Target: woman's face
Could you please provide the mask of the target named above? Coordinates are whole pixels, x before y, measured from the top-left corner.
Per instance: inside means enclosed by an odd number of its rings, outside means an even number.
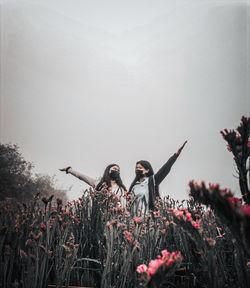
[[[137,165],[136,163],[136,170],[140,170],[143,172],[141,172],[143,175],[144,177],[149,171],[149,169],[145,169],[139,162]]]
[[[109,171],[110,174],[111,172],[112,171],[118,171],[116,172],[120,173],[120,168],[116,165],[114,166],[112,166]]]

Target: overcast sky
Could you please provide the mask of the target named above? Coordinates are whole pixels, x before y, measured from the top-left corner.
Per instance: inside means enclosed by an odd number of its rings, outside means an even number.
[[[87,185],[72,176],[59,172],[58,168],[69,166],[92,177],[100,177],[107,165],[114,162],[120,164],[123,182],[128,187],[133,179],[136,160],[149,160],[156,172],[187,138],[188,143],[169,174],[160,187],[161,194],[180,199],[187,198],[188,181],[192,179],[220,184],[231,189],[239,195],[239,190],[231,155],[227,150],[219,131],[225,128],[236,128],[242,115],[249,115],[250,110],[249,79],[249,32],[250,22],[249,1],[214,1],[208,0],[198,1],[135,0],[131,1],[105,0],[32,0],[2,0],[0,5],[1,19],[1,114],[0,139],[2,143],[17,143],[25,159],[34,163],[37,172],[56,176],[59,188],[72,187],[69,194],[70,200],[78,197]]]

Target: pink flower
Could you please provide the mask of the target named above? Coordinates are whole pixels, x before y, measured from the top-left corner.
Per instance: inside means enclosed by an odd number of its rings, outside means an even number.
[[[244,214],[248,216],[250,216],[250,206],[246,205],[244,205],[242,209],[243,214]]]
[[[176,252],[172,252],[171,257],[172,258],[174,258],[176,256],[177,252],[176,250]]]
[[[124,231],[125,237],[133,236],[132,235],[132,233],[128,231]]]
[[[142,217],[137,217],[135,216],[133,220],[137,223],[142,223],[143,219]]]
[[[159,215],[160,211],[155,211],[157,212],[153,212],[155,218],[156,218],[160,217],[160,213]]]
[[[44,223],[42,222],[40,225],[41,230],[42,229],[45,229],[46,227]]]
[[[133,239],[131,238],[133,237],[127,237],[127,239],[126,237],[127,241],[131,243]]]
[[[163,267],[167,267],[171,266],[176,260],[178,263],[183,260],[182,259],[181,253],[176,251],[177,252],[173,252],[170,254],[166,249],[162,251],[161,250],[162,257],[158,255],[156,260],[151,260],[148,267],[146,265],[142,265],[138,266],[136,271],[139,273],[143,273],[146,272],[148,277],[149,278],[156,273],[159,268],[163,265]]]
[[[190,180],[192,181],[189,181],[189,186],[193,186],[194,184],[194,180]]]
[[[220,186],[219,184],[215,184],[214,187],[214,189],[219,190]]]
[[[163,256],[162,258],[165,262],[167,260],[170,254],[166,249],[164,250],[162,250],[161,253]]]
[[[148,267],[144,264],[142,264],[138,266],[136,270],[136,272],[140,274],[143,273],[147,272],[148,271]]]
[[[197,229],[201,228],[200,227],[200,225],[198,223],[194,222],[192,222],[193,227]]]
[[[150,275],[156,274],[155,273],[160,266],[164,263],[162,259],[154,259],[156,260],[152,260],[150,261],[148,271]]]
[[[239,204],[240,203],[240,199],[238,198],[233,197],[229,197],[228,200],[228,201],[231,205],[234,204]]]
[[[181,211],[177,210],[178,211],[175,211],[176,216],[181,216],[182,217],[184,213],[185,212]]]
[[[242,116],[241,121],[243,122],[247,122],[249,118],[248,118],[244,116]]]
[[[186,212],[186,216],[188,220],[188,221],[192,221],[192,217],[190,213],[188,212]]]
[[[171,267],[171,264],[175,261],[172,259],[170,259],[167,263],[168,268],[170,265]]]
[[[225,133],[222,131],[220,131],[220,134],[224,137],[225,137]]]

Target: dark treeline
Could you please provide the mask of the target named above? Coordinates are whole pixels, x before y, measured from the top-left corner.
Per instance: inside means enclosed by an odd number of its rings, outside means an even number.
[[[54,178],[48,175],[41,175],[33,173],[33,164],[25,160],[21,154],[17,145],[5,144],[0,144],[0,201],[7,197],[13,198],[21,202],[27,202],[34,198],[34,196],[39,193],[46,196],[53,195],[60,197],[65,201],[67,199],[66,190],[61,190],[56,188]]]

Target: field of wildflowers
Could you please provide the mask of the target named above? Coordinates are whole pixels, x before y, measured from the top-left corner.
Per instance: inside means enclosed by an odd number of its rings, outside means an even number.
[[[126,208],[119,205],[119,199],[107,189],[100,191],[89,189],[77,200],[63,204],[61,199],[38,194],[28,203],[21,203],[12,198],[6,198],[0,202],[0,287],[44,288],[49,286],[62,287],[78,286],[83,287],[229,287],[250,287],[250,223],[249,186],[247,182],[249,146],[250,118],[243,117],[240,126],[235,130],[221,132],[228,144],[228,148],[233,154],[239,173],[239,181],[242,198],[235,198],[230,190],[220,188],[219,184],[214,185],[190,181],[190,199],[181,201],[176,201],[168,197],[157,200],[155,210],[145,214],[139,210],[135,214],[129,194],[125,194]]]

